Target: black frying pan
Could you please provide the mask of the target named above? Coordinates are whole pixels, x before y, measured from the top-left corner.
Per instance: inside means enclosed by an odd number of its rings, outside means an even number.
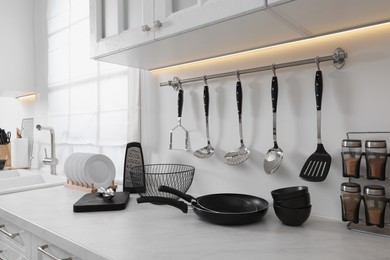
[[[215,194],[202,196],[196,199],[190,195],[181,192],[166,186],[161,186],[158,191],[166,192],[174,194],[187,201],[190,202],[195,213],[202,219],[215,224],[226,225],[242,225],[256,222],[262,219],[263,216],[267,213],[269,204],[266,200],[251,195],[227,193]],[[166,198],[158,197],[144,197],[137,199],[138,203],[149,202],[168,204],[178,208],[185,213],[187,212],[188,205],[184,202]]]

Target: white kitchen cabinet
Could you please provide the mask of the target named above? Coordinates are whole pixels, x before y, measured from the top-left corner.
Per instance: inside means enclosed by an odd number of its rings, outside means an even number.
[[[390,1],[386,0],[365,1],[345,0],[329,0],[325,1],[317,0],[295,0],[284,3],[284,0],[275,1],[276,5],[270,8],[275,12],[284,20],[309,37],[355,28],[361,26],[381,23],[390,21]],[[283,4],[277,4],[278,2],[282,2]]]
[[[34,1],[16,0],[10,1],[0,1],[0,16],[1,20],[0,27],[0,33],[1,37],[0,46],[0,69],[1,73],[0,82],[0,96],[11,97],[21,96],[35,92],[35,84],[34,31]]]
[[[61,259],[65,260],[69,259],[74,260],[81,260],[81,258],[76,256],[49,242],[44,240],[44,239],[33,236],[32,241],[32,255],[31,259],[34,260],[46,260]]]
[[[91,45],[91,55],[94,59],[103,60],[107,57],[122,52],[149,45],[159,41],[180,35],[190,32],[241,16],[261,10],[266,8],[265,0],[256,1],[248,0],[193,0],[189,1],[169,0],[161,0],[157,1],[149,0],[138,1],[122,0],[90,0]],[[127,62],[133,63],[135,67],[148,68],[160,66],[159,61],[164,55],[165,49],[154,48],[150,51],[148,46],[145,55],[141,50],[138,54],[148,60],[150,56],[158,61],[154,64],[149,64],[130,57]],[[177,43],[186,45],[187,53],[191,54],[192,45],[191,42],[185,43],[180,41]],[[175,44],[169,44],[172,49],[168,51],[174,54],[176,48]],[[200,39],[207,42],[208,37],[204,34]]]
[[[0,218],[0,241],[8,247],[12,249],[6,251],[14,251],[20,255],[28,259],[30,257],[31,241],[31,234],[22,228],[18,226],[7,220]],[[0,250],[2,249],[0,246]]]
[[[144,6],[154,6],[149,10],[154,10],[154,16],[146,15],[151,12],[143,9],[143,21],[133,28],[138,33],[143,30],[141,24],[147,25],[150,30],[143,32],[149,38],[135,37],[138,41],[134,43],[129,40],[134,34],[130,30],[109,37],[110,43],[98,36],[103,34],[96,25],[97,17],[102,16],[102,11],[97,7],[100,0],[91,0],[91,26],[92,38],[91,42],[93,59],[117,64],[146,69],[154,69],[228,54],[317,36],[384,22],[390,21],[390,1],[385,0],[367,1],[343,0],[281,0],[255,1],[192,0],[185,6],[175,6],[185,1],[157,0],[153,2],[143,2]],[[156,21],[160,22],[162,26],[153,27]],[[118,15],[115,21],[122,21]]]
[[[5,260],[29,260],[25,256],[19,253],[13,249],[5,243],[1,241],[0,242],[0,259]]]

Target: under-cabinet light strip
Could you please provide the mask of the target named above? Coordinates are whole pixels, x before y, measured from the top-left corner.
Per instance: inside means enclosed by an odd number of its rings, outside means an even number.
[[[321,57],[317,57],[309,59],[295,61],[258,67],[248,69],[232,71],[228,72],[215,74],[207,75],[185,79],[180,79],[175,77],[173,80],[166,82],[160,83],[160,87],[167,86],[172,86],[176,89],[182,84],[193,82],[219,78],[225,77],[245,74],[263,71],[290,67],[322,62],[327,61],[333,61],[336,68],[340,69],[344,65],[344,61],[347,57],[347,53],[341,48],[337,48],[333,55],[325,56]]]

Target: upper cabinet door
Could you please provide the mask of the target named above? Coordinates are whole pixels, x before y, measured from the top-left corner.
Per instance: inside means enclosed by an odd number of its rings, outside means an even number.
[[[155,18],[154,22],[155,38],[159,39],[176,35],[230,19],[266,8],[265,0],[243,0],[239,1],[235,0],[188,0],[184,1],[180,0],[155,0]]]
[[[91,50],[92,56],[96,57],[103,56],[108,53],[119,51],[138,46],[154,40],[154,36],[153,23],[154,19],[153,14],[153,0],[139,0],[135,1],[129,0],[90,0]]]

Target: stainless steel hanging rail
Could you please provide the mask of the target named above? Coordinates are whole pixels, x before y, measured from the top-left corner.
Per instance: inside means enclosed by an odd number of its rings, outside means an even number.
[[[176,89],[178,89],[179,85],[192,82],[201,81],[232,76],[236,76],[238,72],[239,75],[257,72],[276,69],[284,68],[303,65],[327,61],[333,61],[335,68],[341,69],[343,66],[347,57],[347,53],[341,48],[337,48],[332,55],[320,57],[283,63],[253,68],[233,71],[229,72],[207,75],[185,79],[180,79],[176,77],[169,81],[160,83],[160,87],[167,86],[172,86]]]

